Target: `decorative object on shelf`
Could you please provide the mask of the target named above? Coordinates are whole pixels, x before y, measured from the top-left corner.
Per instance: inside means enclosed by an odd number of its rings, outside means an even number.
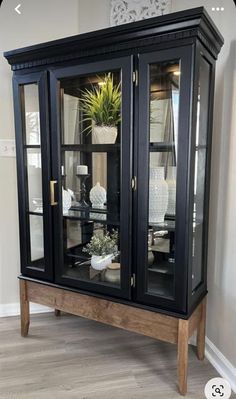
[[[111,0],[110,15],[110,22],[111,26],[132,22],[153,17],[167,13],[171,11],[171,0]]]
[[[171,215],[175,215],[176,207],[176,166],[168,166],[167,169],[167,176],[166,181],[168,185],[168,201],[167,214]]]
[[[167,253],[167,254],[170,253],[170,239],[168,236],[168,231],[165,230],[162,230],[154,232],[153,237],[153,247],[152,245],[153,250],[154,250],[158,252]]]
[[[154,255],[152,251],[153,237],[153,231],[154,230],[150,229],[148,231],[148,265],[151,266],[154,262]]]
[[[104,209],[104,205],[106,201],[106,192],[105,188],[102,187],[98,181],[95,186],[90,190],[90,194],[89,195],[91,203],[93,208]]]
[[[112,233],[107,232],[105,235],[100,234],[98,235],[93,235],[89,243],[83,248],[83,252],[85,252],[91,255],[91,265],[93,269],[98,270],[104,270],[111,263],[112,259],[119,254],[118,247],[118,232],[114,230]]]
[[[120,284],[120,263],[114,263],[116,262],[109,264],[106,269],[104,275],[104,281],[106,281],[115,284]]]
[[[68,211],[71,207],[72,201],[71,194],[66,190],[62,187],[62,196],[63,210],[63,214],[69,213],[68,212]]]
[[[121,84],[115,85],[113,79],[113,75],[109,73],[104,76],[103,84],[97,87],[93,86],[91,90],[85,89],[82,93],[80,101],[80,109],[83,111],[84,117],[83,121],[88,121],[89,125],[83,131],[92,131],[93,139],[93,144],[114,144],[117,137],[117,126],[121,119]]]
[[[74,191],[68,188],[67,189],[67,190],[71,197],[72,201],[75,201],[76,197],[75,199],[75,193],[73,192]]]
[[[88,175],[88,166],[86,165],[77,165],[77,175]]]
[[[107,267],[111,262],[114,257],[113,253],[108,255],[100,256],[96,255],[92,255],[91,260],[91,265],[93,269],[98,270],[103,270],[107,268]]]
[[[90,195],[89,193],[90,200],[92,204],[92,208],[101,209],[105,209],[105,205],[107,196],[106,197],[106,192],[105,188],[101,186],[99,182],[97,182],[95,186],[90,190]],[[102,213],[97,213],[91,212],[90,215],[92,218],[100,220],[106,220],[106,214]]]
[[[168,202],[168,186],[164,178],[164,167],[154,167],[150,169],[149,184],[149,223],[163,223],[165,215],[167,210]]]
[[[80,200],[78,206],[84,208],[88,208],[89,206],[89,205],[86,201],[87,194],[86,185],[86,181],[90,174],[87,174],[83,173],[81,174],[76,174],[76,175],[80,180],[80,188],[81,186],[80,193]],[[83,169],[82,172],[83,172],[89,169]],[[80,167],[86,165],[79,165]],[[77,172],[78,170],[78,165],[77,167]],[[79,170],[81,170],[80,168]]]
[[[104,126],[94,125],[92,129],[93,139],[93,143],[96,144],[113,144],[116,142],[117,134],[117,127],[115,126],[110,126],[102,125]]]

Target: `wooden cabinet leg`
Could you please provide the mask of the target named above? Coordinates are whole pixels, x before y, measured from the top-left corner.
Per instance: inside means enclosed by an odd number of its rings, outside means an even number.
[[[20,301],[21,321],[21,333],[22,337],[26,337],[28,334],[30,319],[29,306],[29,302],[27,298],[27,282],[24,280],[20,280]]]
[[[203,299],[201,306],[201,317],[200,322],[197,328],[197,355],[199,360],[203,360],[205,355],[205,336],[206,316],[206,298]]]
[[[178,373],[179,391],[181,395],[186,395],[187,391],[187,381],[188,361],[188,345],[189,331],[189,327],[188,320],[185,320],[179,319],[178,336]]]
[[[55,309],[54,313],[56,317],[62,316],[61,315],[61,311],[57,309]]]

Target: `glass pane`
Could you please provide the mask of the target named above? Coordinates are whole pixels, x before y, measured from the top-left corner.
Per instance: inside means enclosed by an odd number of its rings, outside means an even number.
[[[44,254],[44,250],[43,229],[43,217],[41,216],[33,215],[29,215],[30,221],[30,246],[31,260],[32,262],[38,260],[43,260]]]
[[[210,73],[210,64],[205,59],[201,57],[200,66],[200,72],[198,92],[197,117],[196,132],[195,161],[194,190],[193,228],[192,265],[192,289],[195,290],[202,280],[203,242],[204,220],[205,178],[207,141],[208,112]]]
[[[61,112],[61,125],[62,149],[61,154],[62,192],[64,263],[63,276],[104,285],[119,287],[121,271],[119,235],[120,215],[120,170],[121,96],[120,71],[113,71],[109,73],[100,73],[61,80],[62,105]],[[66,148],[69,143],[71,148]],[[73,151],[72,145],[76,145]]]
[[[150,64],[150,143],[149,166],[149,211],[148,238],[147,242],[148,248],[147,273],[147,290],[150,294],[172,298],[174,297],[175,257],[175,235],[176,191],[177,154],[178,132],[179,95],[180,79],[180,66],[179,61],[172,61]]]
[[[25,114],[25,125],[26,145],[40,145],[40,124],[39,103],[39,99],[38,86],[39,85],[35,84],[24,85]]]
[[[22,110],[24,114],[24,121],[23,125],[24,131],[24,141],[26,145],[24,149],[25,153],[26,171],[26,180],[27,190],[26,194],[27,200],[27,211],[28,221],[27,234],[28,264],[41,270],[45,268],[44,249],[44,234],[43,211],[42,175],[42,165],[40,120],[39,97],[38,83],[31,83],[33,84],[22,85],[21,92],[23,96],[24,102]]]
[[[27,149],[27,166],[28,188],[28,193],[29,211],[38,212],[43,212],[42,186],[42,176],[41,153],[41,149]]]

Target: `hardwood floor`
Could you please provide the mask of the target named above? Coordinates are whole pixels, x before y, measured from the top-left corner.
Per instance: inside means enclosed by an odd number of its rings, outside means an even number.
[[[177,387],[176,360],[176,346],[77,317],[65,314],[60,317],[56,317],[51,313],[31,316],[31,323],[28,337],[23,339],[20,335],[20,321],[18,317],[13,317],[0,319],[0,399],[10,398],[35,399],[39,398],[52,399],[102,399],[131,399],[136,398],[149,399],[175,399],[180,397],[176,391]],[[218,375],[206,359],[202,363],[197,359],[194,349],[190,346],[189,357],[188,398],[203,399],[203,391],[206,381]]]

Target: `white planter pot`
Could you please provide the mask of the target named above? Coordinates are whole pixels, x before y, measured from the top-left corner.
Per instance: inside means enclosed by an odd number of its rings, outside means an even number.
[[[111,262],[114,256],[113,254],[109,254],[109,255],[102,256],[92,255],[91,260],[91,265],[93,269],[98,270],[103,270],[107,268],[107,267]]]
[[[163,223],[165,215],[167,210],[168,202],[168,186],[164,178],[164,167],[156,167],[150,168],[149,187],[149,223]]]
[[[113,144],[116,142],[117,134],[117,127],[113,126],[99,126],[95,125],[93,128],[92,134],[93,136],[93,143],[96,144]]]

